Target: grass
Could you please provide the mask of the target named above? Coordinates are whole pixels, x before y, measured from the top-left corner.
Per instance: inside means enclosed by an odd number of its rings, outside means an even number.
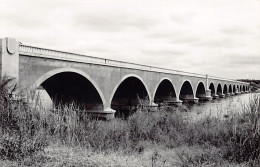
[[[225,119],[210,115],[195,121],[183,116],[180,112],[183,107],[175,108],[167,106],[162,107],[157,111],[152,111],[147,107],[143,106],[126,120],[117,118],[110,121],[103,121],[90,118],[74,104],[59,107],[54,111],[45,111],[44,108],[38,105],[31,107],[30,103],[25,100],[15,100],[10,95],[14,89],[10,85],[11,80],[5,79],[0,82],[0,154],[1,158],[0,163],[3,166],[178,166],[182,167],[187,166],[260,166],[260,96],[255,96],[249,103],[244,105],[242,110],[231,113]]]

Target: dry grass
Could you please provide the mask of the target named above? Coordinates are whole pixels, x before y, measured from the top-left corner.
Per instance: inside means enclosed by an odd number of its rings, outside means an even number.
[[[5,166],[112,166],[178,166],[182,167],[187,166],[260,166],[260,97],[252,98],[249,104],[245,104],[241,112],[230,113],[229,118],[223,119],[210,115],[202,119],[194,121],[183,117],[177,110],[181,109],[172,108],[167,106],[163,107],[158,111],[151,112],[149,108],[141,105],[140,109],[126,120],[118,119],[114,119],[110,121],[104,121],[92,119],[82,110],[72,103],[67,106],[61,106],[53,111],[46,111],[40,106],[29,107],[27,102],[14,100],[10,95],[10,91],[7,80],[0,84],[0,119],[1,123],[0,150],[1,156],[0,165]],[[146,104],[142,100],[141,103]]]

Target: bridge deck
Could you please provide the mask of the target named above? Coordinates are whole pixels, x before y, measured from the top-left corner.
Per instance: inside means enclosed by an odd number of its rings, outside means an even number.
[[[207,74],[201,74],[195,73],[176,70],[164,68],[145,65],[134,63],[127,62],[108,59],[95,57],[79,54],[72,53],[61,51],[36,47],[25,45],[19,45],[19,54],[30,56],[39,57],[45,58],[62,60],[78,62],[92,64],[96,64],[108,66],[120,67],[134,69],[149,71],[156,72],[171,74],[187,76],[193,76],[201,78],[205,78]],[[209,79],[215,79],[225,81],[231,81],[246,84],[243,82],[237,81],[235,80],[218,77],[212,76],[208,76]]]

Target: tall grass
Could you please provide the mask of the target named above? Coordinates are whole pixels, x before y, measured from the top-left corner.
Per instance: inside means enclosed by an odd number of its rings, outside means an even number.
[[[47,144],[45,141],[45,137],[43,132],[42,121],[40,114],[38,110],[32,110],[24,101],[20,100],[16,100],[14,96],[13,97],[15,90],[15,86],[11,86],[12,79],[7,79],[9,78],[4,77],[0,84],[0,131],[1,135],[0,138],[0,149],[1,157],[5,159],[5,158],[10,159],[19,160],[27,156],[33,155],[35,153],[42,150]]]
[[[208,117],[195,121],[183,118],[178,109],[167,106],[162,107],[157,111],[151,111],[142,100],[136,113],[132,115],[126,120],[117,118],[110,121],[104,121],[90,118],[84,110],[82,110],[76,105],[72,103],[68,105],[59,107],[55,110],[49,111],[44,110],[44,107],[30,107],[26,101],[20,100],[14,100],[10,94],[12,92],[8,86],[9,79],[3,79],[0,84],[0,88],[1,94],[0,99],[0,133],[1,131],[0,144],[1,158],[18,160],[36,154],[41,151],[49,144],[57,143],[72,146],[78,146],[86,148],[96,152],[101,152],[118,151],[127,154],[140,154],[146,149],[155,145],[160,145],[166,148],[175,149],[184,146],[201,148],[203,151],[200,155],[192,156],[185,152],[178,153],[184,164],[189,163],[198,165],[207,162],[218,163],[221,161],[228,161],[234,163],[247,163],[253,165],[259,165],[260,151],[260,98],[256,96],[251,100],[249,104],[244,105],[242,110],[225,119],[219,118],[209,115]]]

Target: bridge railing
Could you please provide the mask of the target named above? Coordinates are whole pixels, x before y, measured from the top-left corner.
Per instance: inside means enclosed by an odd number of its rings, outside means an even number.
[[[201,74],[195,73],[176,70],[158,67],[156,67],[145,65],[135,63],[125,62],[121,61],[95,57],[79,54],[72,53],[61,51],[36,47],[25,45],[20,44],[19,47],[19,54],[27,55],[30,56],[46,58],[63,60],[70,61],[74,61],[78,62],[95,64],[111,66],[128,68],[141,70],[159,72],[172,74],[188,76],[200,77],[201,78],[206,78],[206,74]],[[220,80],[229,81],[240,83],[245,83],[239,81],[228,79],[217,77],[212,76],[208,76],[208,78],[212,79],[216,79]]]

